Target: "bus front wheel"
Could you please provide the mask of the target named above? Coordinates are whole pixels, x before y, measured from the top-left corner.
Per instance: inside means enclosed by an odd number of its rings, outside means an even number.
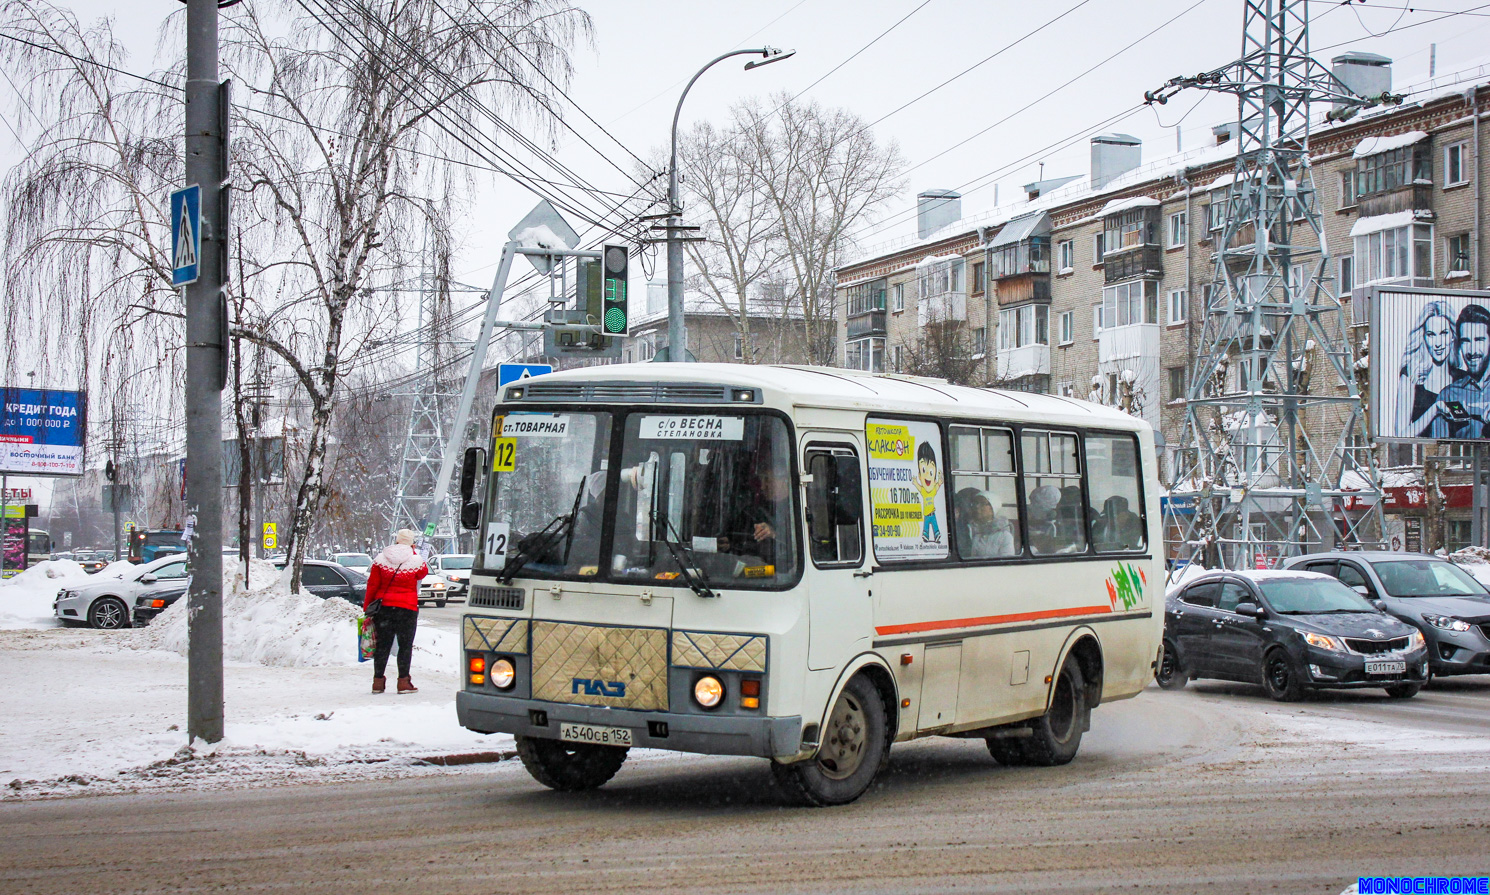
[[[812,759],[790,764],[772,763],[772,770],[778,784],[788,796],[798,803],[816,807],[848,804],[861,796],[868,789],[888,754],[889,742],[887,710],[878,690],[866,676],[858,675],[851,679],[840,694],[823,729],[817,755]]]
[[[521,736],[515,736],[517,754],[526,770],[540,783],[555,790],[573,792],[595,789],[609,781],[619,770],[626,759],[629,750],[625,747],[563,742],[558,740]]]

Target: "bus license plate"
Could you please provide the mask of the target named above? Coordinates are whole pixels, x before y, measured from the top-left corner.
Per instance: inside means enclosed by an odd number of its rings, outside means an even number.
[[[1406,670],[1406,665],[1405,661],[1367,661],[1365,664],[1365,670],[1367,674],[1379,674],[1383,675],[1392,674],[1404,674]]]
[[[603,745],[629,747],[633,745],[631,730],[624,728],[605,727],[565,723],[560,724],[560,739],[567,741]]]

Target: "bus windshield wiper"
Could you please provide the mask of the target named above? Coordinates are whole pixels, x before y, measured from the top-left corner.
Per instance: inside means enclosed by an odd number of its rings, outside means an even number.
[[[662,543],[676,564],[685,583],[696,595],[706,598],[715,598],[719,595],[704,583],[695,577],[691,568],[695,562],[695,556],[690,546],[683,544],[676,531],[665,517],[653,510],[651,514],[654,528],[661,528],[663,532]],[[669,533],[678,538],[677,542],[667,539]]]
[[[531,552],[525,549],[519,544],[517,555],[501,576],[504,585],[510,585],[515,576],[533,557],[547,552],[560,538],[572,533],[574,520],[577,516],[580,503],[587,479],[583,478],[576,494],[569,514],[561,514],[553,518],[536,534],[522,540],[535,545]],[[562,562],[567,563],[572,540],[566,536],[564,554]],[[534,539],[542,539],[540,544]]]

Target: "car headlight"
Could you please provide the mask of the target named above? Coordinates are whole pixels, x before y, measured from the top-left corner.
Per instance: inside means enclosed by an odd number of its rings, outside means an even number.
[[[1338,652],[1346,651],[1341,641],[1332,636],[1310,632],[1303,632],[1302,636],[1308,645],[1321,649]]]
[[[1422,648],[1425,644],[1425,639],[1420,631],[1414,629],[1409,636],[1409,643],[1407,649],[1410,651]]]
[[[711,675],[706,675],[695,682],[693,690],[695,700],[702,708],[711,709],[716,707],[722,702],[724,695],[724,686],[718,678]]]
[[[512,662],[506,658],[499,658],[490,664],[489,673],[491,683],[499,689],[510,689],[515,682],[516,670]]]
[[[1456,632],[1466,632],[1472,629],[1472,625],[1466,621],[1453,617],[1430,614],[1423,614],[1423,620],[1436,628]]]

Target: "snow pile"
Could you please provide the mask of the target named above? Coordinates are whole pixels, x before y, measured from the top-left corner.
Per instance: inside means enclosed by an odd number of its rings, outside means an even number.
[[[50,627],[56,624],[53,615],[52,604],[59,590],[67,586],[84,584],[94,579],[78,563],[68,560],[47,560],[34,565],[0,585],[0,628],[17,628]]]
[[[1483,585],[1490,589],[1490,549],[1477,546],[1469,546],[1448,555],[1448,559],[1459,565]]]
[[[361,609],[340,598],[324,599],[306,592],[289,593],[287,578],[267,563],[255,561],[250,571],[250,583],[265,582],[251,590],[242,590],[239,563],[226,563],[223,599],[224,655],[226,660],[273,666],[357,665],[357,638],[355,622],[361,615]],[[182,597],[134,636],[132,645],[140,649],[159,649],[186,655],[188,650],[188,600]]]

